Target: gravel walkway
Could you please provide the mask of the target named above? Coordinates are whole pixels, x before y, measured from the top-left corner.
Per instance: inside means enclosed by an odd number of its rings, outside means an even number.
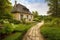
[[[23,40],[44,40],[44,39],[41,34],[40,32],[40,28],[44,23],[44,21],[43,21],[39,23],[34,26],[28,30],[26,34],[23,38]]]

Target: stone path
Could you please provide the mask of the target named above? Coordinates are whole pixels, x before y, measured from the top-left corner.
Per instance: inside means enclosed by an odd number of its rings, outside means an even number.
[[[44,39],[40,33],[40,28],[44,23],[44,21],[41,22],[37,24],[27,31],[26,35],[23,37],[23,40],[44,40]]]

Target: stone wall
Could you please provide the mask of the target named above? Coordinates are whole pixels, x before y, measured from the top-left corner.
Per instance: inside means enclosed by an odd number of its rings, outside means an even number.
[[[14,19],[19,20],[20,20],[20,13],[13,13],[13,15]]]
[[[14,18],[14,19],[22,21],[20,20],[22,19],[20,18],[25,19],[26,22],[32,22],[33,20],[33,15],[27,14],[19,13],[15,13],[13,14]],[[20,16],[23,15],[22,17]]]

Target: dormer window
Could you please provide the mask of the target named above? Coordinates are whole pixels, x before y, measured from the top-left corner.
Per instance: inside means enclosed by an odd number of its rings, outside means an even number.
[[[24,10],[29,11],[29,9],[25,8],[23,8]]]

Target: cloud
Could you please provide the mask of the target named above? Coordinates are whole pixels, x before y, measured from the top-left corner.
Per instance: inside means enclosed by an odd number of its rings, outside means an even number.
[[[47,15],[48,8],[47,4],[42,3],[44,4],[42,4],[38,3],[35,3],[31,4],[24,5],[28,7],[26,8],[29,8],[31,12],[34,11],[39,11],[37,12],[41,15]]]
[[[47,3],[44,2],[44,0],[17,0],[18,2],[18,3],[22,4],[28,8],[31,12],[34,11],[39,11],[37,12],[41,15],[47,15],[48,8]],[[11,2],[14,4],[14,1]]]
[[[22,2],[34,3],[45,3],[45,0],[18,0]]]

